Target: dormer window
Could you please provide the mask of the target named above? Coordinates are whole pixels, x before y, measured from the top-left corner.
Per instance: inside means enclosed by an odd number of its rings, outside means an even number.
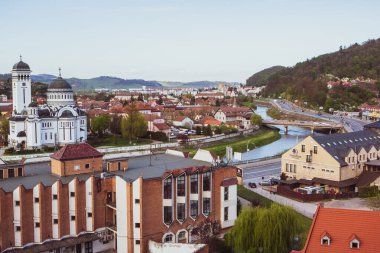
[[[321,245],[324,246],[329,246],[331,242],[331,240],[329,236],[326,235],[322,237],[321,240]]]
[[[352,248],[359,249],[360,247],[360,242],[357,240],[355,239],[351,241],[350,244],[350,248]]]

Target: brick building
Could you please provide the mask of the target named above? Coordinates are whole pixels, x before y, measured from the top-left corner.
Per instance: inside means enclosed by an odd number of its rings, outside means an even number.
[[[199,243],[204,237],[203,231],[207,230],[216,233],[233,225],[236,218],[237,190],[236,169],[232,167],[214,167],[209,163],[168,154],[128,158],[107,159],[100,153],[87,144],[72,144],[64,147],[51,156],[51,166],[45,163],[35,164],[26,164],[22,165],[23,175],[17,177],[0,179],[0,252],[53,252],[57,253],[70,252],[82,253],[110,251],[124,253],[148,252],[149,242],[164,243]]]

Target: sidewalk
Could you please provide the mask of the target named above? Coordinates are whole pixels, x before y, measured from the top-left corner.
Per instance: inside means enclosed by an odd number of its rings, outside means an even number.
[[[254,191],[254,192],[263,196],[273,201],[283,205],[289,206],[295,209],[296,211],[309,218],[312,219],[317,207],[318,206],[314,203],[306,203],[300,202],[281,196],[277,194],[269,194],[271,193],[265,190],[264,190],[260,187],[254,189],[248,188],[250,187],[244,186],[248,189]]]

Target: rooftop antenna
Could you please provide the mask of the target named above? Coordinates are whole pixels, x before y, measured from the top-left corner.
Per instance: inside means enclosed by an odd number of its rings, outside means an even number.
[[[61,67],[59,67],[59,77],[61,77]]]

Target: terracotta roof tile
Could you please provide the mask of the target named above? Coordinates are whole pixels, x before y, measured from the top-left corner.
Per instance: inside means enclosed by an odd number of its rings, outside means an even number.
[[[51,154],[51,158],[62,161],[63,160],[71,160],[87,158],[94,157],[100,157],[104,155],[98,151],[87,143],[81,143],[79,144],[68,144],[63,147],[52,155]]]

